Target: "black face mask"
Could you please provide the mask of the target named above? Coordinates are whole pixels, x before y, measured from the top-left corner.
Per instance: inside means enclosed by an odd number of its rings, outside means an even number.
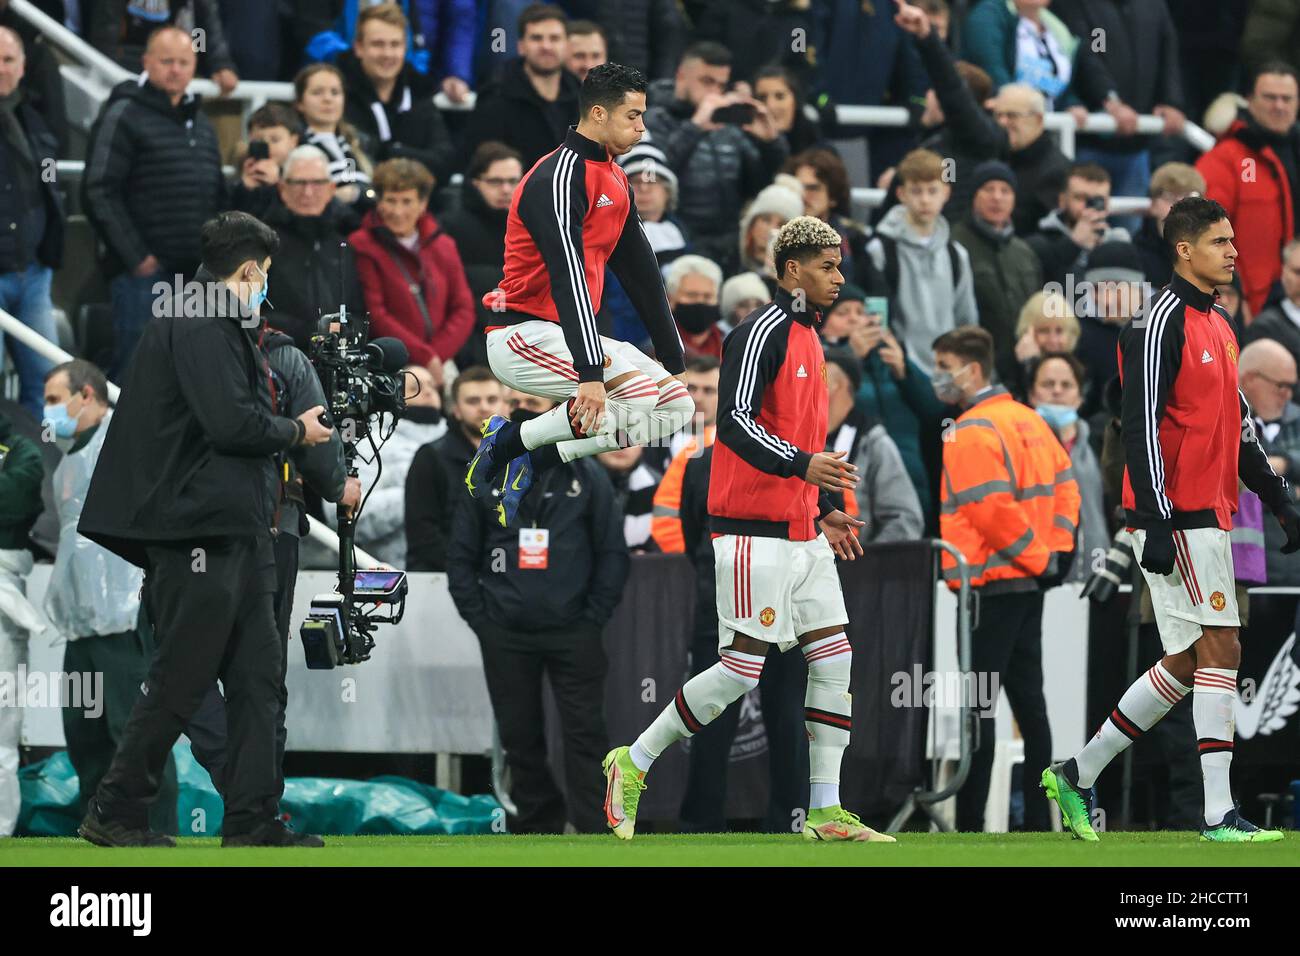
[[[705,303],[679,304],[674,311],[674,317],[684,331],[693,335],[706,332],[722,318],[719,306]]]
[[[520,425],[538,417],[540,413],[520,407],[513,410],[510,415],[510,420],[515,424]]]
[[[406,408],[402,417],[417,424],[426,425],[435,425],[441,422],[443,418],[441,410],[430,406],[417,406],[413,405]]]

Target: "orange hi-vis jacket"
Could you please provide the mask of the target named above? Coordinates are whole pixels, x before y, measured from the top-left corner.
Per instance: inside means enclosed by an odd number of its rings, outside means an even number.
[[[682,488],[686,466],[690,459],[700,454],[699,439],[695,437],[672,459],[654,495],[651,525],[651,536],[663,553],[685,553],[685,543],[680,514]],[[716,426],[710,425],[703,430],[704,449],[714,444]]]
[[[990,593],[1038,588],[1037,577],[1055,570],[1054,554],[1074,551],[1081,499],[1068,454],[1046,423],[1034,410],[1014,400],[1003,388],[997,386],[959,417],[951,431],[944,436],[940,529],[942,539],[960,549],[970,566],[971,584]],[[942,555],[942,577],[954,591],[960,582],[955,559],[945,551]]]

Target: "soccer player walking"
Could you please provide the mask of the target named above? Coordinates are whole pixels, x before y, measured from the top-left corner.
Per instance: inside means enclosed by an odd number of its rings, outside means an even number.
[[[610,62],[590,70],[580,91],[580,122],[569,130],[563,144],[531,167],[514,195],[507,219],[504,275],[499,287],[484,296],[483,304],[501,316],[499,325],[487,328],[488,361],[496,378],[514,389],[560,403],[556,408],[521,425],[496,415],[483,425],[483,439],[467,469],[465,483],[472,497],[497,496],[499,524],[508,526],[537,473],[555,465],[620,447],[665,439],[689,422],[695,409],[684,382],[683,347],[671,314],[655,256],[640,223],[627,177],[614,159],[638,143],[644,131],[646,79],[638,70]],[[649,332],[658,362],[629,344],[600,336],[596,323],[607,265],[615,273]]]
[[[1237,502],[1238,478],[1270,508],[1287,534],[1284,554],[1300,550],[1300,516],[1290,501],[1286,482],[1274,473],[1254,431],[1252,413],[1238,386],[1238,345],[1227,312],[1215,303],[1217,286],[1231,282],[1235,269],[1234,231],[1221,204],[1193,196],[1174,204],[1165,222],[1164,237],[1175,253],[1174,277],[1160,295],[1122,331],[1118,348],[1123,389],[1121,423],[1126,462],[1123,495],[1127,525],[1134,530],[1135,550],[1149,590],[1165,655],[1130,687],[1092,740],[1073,758],[1044,770],[1041,781],[1076,838],[1097,841],[1090,819],[1094,782],[1106,765],[1191,691],[1204,786],[1204,824],[1200,839],[1217,842],[1270,842],[1283,839],[1280,830],[1262,830],[1244,818],[1234,804],[1229,782],[1240,649],[1234,573],[1229,534]]]
[[[863,550],[853,530],[864,524],[833,507],[828,492],[851,489],[858,480],[855,466],[843,460],[843,452],[814,452],[825,445],[828,421],[825,359],[815,326],[842,286],[839,233],[817,218],[802,216],[789,221],[778,234],[773,254],[780,287],[773,302],[754,311],[724,342],[708,507],[715,551],[720,662],[691,679],[631,747],[618,747],[605,757],[607,823],[621,839],[632,839],[643,781],[654,760],[673,742],[692,736],[758,683],[767,651],[774,644],[782,653],[799,644],[808,664],[805,722],[810,742],[811,798],[803,835],[813,840],[895,841],[867,827],[839,804],[839,770],[851,730],[851,649],[843,630],[848,620],[834,558],[855,559]]]

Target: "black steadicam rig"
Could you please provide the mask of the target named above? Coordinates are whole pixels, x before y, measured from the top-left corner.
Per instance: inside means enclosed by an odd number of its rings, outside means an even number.
[[[327,423],[337,428],[342,440],[347,476],[356,477],[361,442],[368,443],[376,462],[380,451],[406,407],[403,370],[409,356],[401,340],[384,337],[367,343],[368,321],[351,317],[343,304],[338,312],[321,317],[322,332],[311,339],[310,357],[322,384],[328,406]],[[373,633],[379,623],[397,624],[404,613],[408,585],[404,570],[356,570],[354,547],[356,521],[365,505],[363,500],[351,515],[338,506],[339,567],[337,592],[313,596],[310,613],[299,629],[309,669],[326,669],[367,660],[375,644]]]

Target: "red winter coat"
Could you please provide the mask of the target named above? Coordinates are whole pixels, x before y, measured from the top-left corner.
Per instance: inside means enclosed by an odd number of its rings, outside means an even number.
[[[408,349],[411,363],[427,365],[435,356],[443,360],[451,359],[463,346],[475,324],[475,305],[458,251],[452,238],[441,230],[430,213],[424,213],[416,223],[420,241],[418,256],[403,247],[374,210],[367,213],[360,228],[349,236],[370,317],[370,337],[392,336],[401,339]],[[428,314],[427,320],[410,288],[410,282],[419,282]],[[399,268],[399,258],[410,278]]]
[[[1270,289],[1281,275],[1281,249],[1295,234],[1291,186],[1282,162],[1272,148],[1261,143],[1245,121],[1238,118],[1215,146],[1195,163],[1196,168],[1207,181],[1206,196],[1224,206],[1235,230],[1234,244],[1240,254],[1236,264],[1244,295],[1254,315],[1262,309]]]

